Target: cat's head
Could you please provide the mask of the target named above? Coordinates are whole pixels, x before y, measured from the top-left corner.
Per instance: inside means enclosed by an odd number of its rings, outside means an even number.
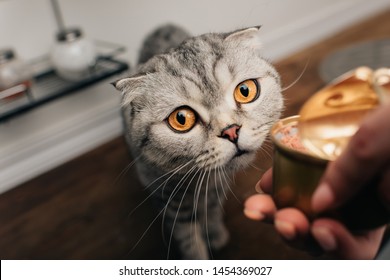
[[[283,105],[283,99],[281,94],[280,77],[272,65],[262,58],[258,27],[254,27],[230,33],[218,34],[208,34],[188,39],[168,53],[156,56],[140,66],[136,75],[119,80],[115,84],[116,88],[122,92],[127,136],[131,143],[133,151],[148,162],[164,170],[170,170],[182,164],[189,163],[203,169],[210,169],[222,167],[235,168],[247,166],[253,158],[265,139],[273,123],[279,118]]]

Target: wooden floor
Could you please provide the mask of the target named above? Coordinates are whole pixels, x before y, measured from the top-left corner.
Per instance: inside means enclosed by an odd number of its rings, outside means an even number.
[[[161,226],[159,218],[154,222],[156,215],[150,202],[146,200],[133,214],[129,213],[148,196],[142,189],[133,168],[128,168],[131,159],[127,152],[123,139],[119,138],[20,186],[0,196],[0,259],[167,259],[167,251],[161,232]],[[255,192],[254,185],[261,176],[262,172],[271,165],[271,149],[266,152],[260,152],[255,164],[258,169],[253,168],[236,175],[233,188],[236,198],[231,194],[226,204],[225,219],[231,235],[231,239],[227,247],[220,252],[214,254],[214,259],[310,259],[314,257],[286,246],[270,225],[260,224],[246,219],[242,213],[243,202],[247,197]],[[276,64],[286,86],[292,83],[300,74],[308,62],[308,67],[297,83],[285,92],[286,102],[285,116],[296,114],[306,98],[325,84],[318,75],[318,67],[323,58],[333,51],[356,42],[379,38],[390,37],[390,10],[380,15],[337,34]]]

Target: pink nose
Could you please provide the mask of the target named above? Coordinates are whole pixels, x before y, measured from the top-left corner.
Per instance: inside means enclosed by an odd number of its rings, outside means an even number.
[[[240,126],[236,124],[232,124],[223,129],[221,133],[221,137],[227,139],[233,143],[237,143],[239,130],[241,126]]]

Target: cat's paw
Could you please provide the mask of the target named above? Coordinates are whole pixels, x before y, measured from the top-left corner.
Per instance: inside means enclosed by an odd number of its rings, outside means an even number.
[[[209,258],[209,254],[208,252],[206,243],[201,239],[200,239],[196,241],[194,240],[189,243],[185,242],[181,245],[181,258],[187,260],[208,260]]]
[[[217,251],[221,250],[228,242],[230,238],[230,235],[227,229],[223,226],[219,228],[218,231],[213,232],[212,235],[209,236],[209,242],[212,250]]]

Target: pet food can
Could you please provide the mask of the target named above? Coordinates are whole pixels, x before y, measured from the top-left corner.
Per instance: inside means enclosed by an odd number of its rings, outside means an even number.
[[[278,208],[292,207],[300,209],[310,220],[318,216],[311,210],[311,197],[321,178],[329,161],[313,155],[306,151],[299,140],[298,129],[298,124],[299,116],[292,116],[276,122],[271,130],[271,138],[274,144],[273,183],[273,197]],[[340,220],[351,230],[358,230],[371,229],[386,224],[389,220],[389,214],[379,199],[375,186],[375,182],[371,182],[368,186],[346,205],[336,210],[320,215],[331,217]]]

